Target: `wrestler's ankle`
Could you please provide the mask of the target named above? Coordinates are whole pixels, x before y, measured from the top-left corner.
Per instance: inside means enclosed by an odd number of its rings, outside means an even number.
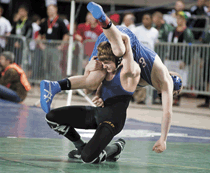
[[[108,29],[112,26],[112,22],[106,15],[106,20],[104,22],[100,22],[99,20],[99,25],[104,29]]]

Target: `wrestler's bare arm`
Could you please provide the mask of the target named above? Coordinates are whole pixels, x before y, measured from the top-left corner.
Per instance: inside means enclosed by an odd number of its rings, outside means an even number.
[[[71,89],[87,89],[87,92],[85,93],[96,90],[105,77],[106,75],[106,71],[102,68],[102,64],[97,60],[96,61],[96,57],[93,57],[89,62],[85,68],[85,72],[84,75],[68,77],[71,82]]]
[[[123,67],[120,76],[121,80],[121,84],[124,89],[131,92],[136,89],[138,83],[140,79],[140,68],[138,64],[134,61],[133,55],[130,43],[130,38],[126,35],[122,34],[122,38],[124,42],[126,50],[126,51],[123,57],[122,63]]]
[[[171,76],[170,76],[167,68],[162,64],[163,63],[159,61],[155,63],[154,62],[152,73],[152,82],[154,87],[160,92],[161,92],[162,96],[163,115],[161,125],[161,136],[159,140],[159,142],[158,140],[153,148],[156,152],[161,152],[165,150],[166,148],[166,143],[168,132],[170,128],[171,122],[172,113],[173,93],[173,82]],[[163,146],[159,146],[160,143]]]

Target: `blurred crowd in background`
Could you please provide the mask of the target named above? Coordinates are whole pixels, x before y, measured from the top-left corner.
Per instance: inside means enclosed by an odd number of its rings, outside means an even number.
[[[12,43],[14,48],[10,49],[11,46],[8,46],[6,39],[1,36],[12,36],[10,35],[22,36],[28,39],[31,39],[30,44],[30,49],[32,53],[31,64],[32,74],[29,75],[33,76],[33,72],[43,74],[42,70],[38,69],[37,61],[41,61],[40,58],[32,58],[35,57],[40,57],[41,53],[44,60],[43,67],[44,69],[51,67],[50,71],[55,71],[60,78],[64,77],[66,73],[67,49],[66,43],[69,39],[70,22],[66,14],[58,14],[58,6],[55,4],[51,4],[47,6],[47,18],[41,18],[38,13],[28,17],[29,11],[27,4],[22,4],[17,8],[17,12],[13,16],[13,20],[10,21],[4,17],[4,11],[3,6],[0,6],[0,54],[4,51],[10,51],[15,53],[15,62],[21,66],[22,62],[22,51],[17,51],[23,49],[21,41],[15,41]],[[155,51],[155,44],[163,42],[178,43],[187,43],[210,44],[210,30],[209,26],[210,12],[210,1],[202,0],[197,0],[196,5],[191,7],[190,10],[185,10],[185,4],[183,0],[177,0],[173,9],[164,15],[161,11],[156,11],[152,13],[147,13],[143,14],[141,23],[136,23],[136,14],[128,12],[130,13],[121,14],[113,13],[109,15],[110,18],[115,25],[120,25],[128,27],[144,45]],[[85,23],[74,23],[74,32],[73,36],[74,40],[80,42],[85,45],[86,53],[83,63],[83,68],[86,65],[91,54],[94,44],[98,37],[103,31],[100,26],[92,15],[92,14],[86,11]],[[134,100],[140,104],[145,104],[146,92],[144,88],[139,88],[134,95]],[[64,41],[56,43],[56,47],[47,46],[47,42],[44,40]],[[209,96],[205,96],[205,103],[201,105],[197,107],[209,107]],[[161,100],[156,96],[153,101],[154,104],[161,104]],[[174,100],[174,105],[179,106],[180,104],[180,96]],[[62,58],[58,59],[59,55],[59,50],[65,51]],[[187,63],[183,61],[180,65],[182,69]],[[37,45],[33,40],[40,41]],[[191,28],[201,28],[195,31]],[[60,70],[58,65],[59,63],[61,68],[63,66],[62,70]],[[198,16],[202,18],[194,18],[194,16]],[[92,42],[86,42],[86,40],[92,40]],[[45,76],[50,79],[51,76]]]

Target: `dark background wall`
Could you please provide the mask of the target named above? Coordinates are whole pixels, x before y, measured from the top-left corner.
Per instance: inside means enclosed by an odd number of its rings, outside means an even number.
[[[12,0],[12,3],[10,4],[0,4],[4,7],[4,11],[3,15],[11,21],[13,17],[13,16],[17,11],[19,6],[23,4],[27,5],[29,9],[29,16],[31,16],[34,14],[38,14],[43,18],[44,18],[48,15],[46,13],[45,0]],[[67,15],[68,20],[70,17],[70,9],[71,5],[70,2],[58,2],[58,10],[59,14],[63,14]],[[85,22],[85,18],[87,11],[86,7],[87,3],[82,3],[81,9],[80,9],[78,17],[76,18],[76,22],[79,23]],[[140,8],[140,6],[130,6],[120,5],[116,5],[115,8],[115,10],[124,10],[129,9]],[[136,19],[136,23],[140,23],[141,21],[142,16],[145,12],[138,12],[140,13],[135,13]],[[167,13],[170,9],[162,8],[158,8],[160,9],[151,10],[147,11],[147,12],[152,13],[157,10],[163,12],[163,13]],[[111,9],[110,10],[110,5],[103,5],[103,8],[105,12],[109,12]],[[76,2],[76,12],[80,5],[79,1],[77,4]],[[121,20],[123,16],[123,14],[122,13],[121,16]]]

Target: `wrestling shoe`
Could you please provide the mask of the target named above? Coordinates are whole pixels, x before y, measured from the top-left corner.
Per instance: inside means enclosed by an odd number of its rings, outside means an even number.
[[[87,6],[88,11],[93,15],[93,17],[101,22],[105,22],[106,20],[106,15],[103,10],[101,6],[93,2],[89,2]]]
[[[118,151],[110,156],[108,157],[107,157],[106,161],[109,161],[116,162],[120,157],[121,152],[124,150],[125,144],[126,143],[124,139],[121,138],[119,139],[112,144],[114,144],[118,146]]]
[[[68,153],[68,157],[72,159],[81,159],[81,152],[83,151],[76,149],[74,150],[73,150]]]
[[[73,150],[68,153],[68,157],[74,159],[81,159],[81,153],[86,144],[86,143],[80,148],[82,149],[77,149],[77,148]]]
[[[58,82],[57,81],[53,81],[43,80],[40,83],[40,91],[41,95],[40,96],[40,100],[41,106],[44,111],[44,112],[49,113],[50,111],[50,105],[51,107],[52,100],[55,94],[61,91],[61,88]]]

